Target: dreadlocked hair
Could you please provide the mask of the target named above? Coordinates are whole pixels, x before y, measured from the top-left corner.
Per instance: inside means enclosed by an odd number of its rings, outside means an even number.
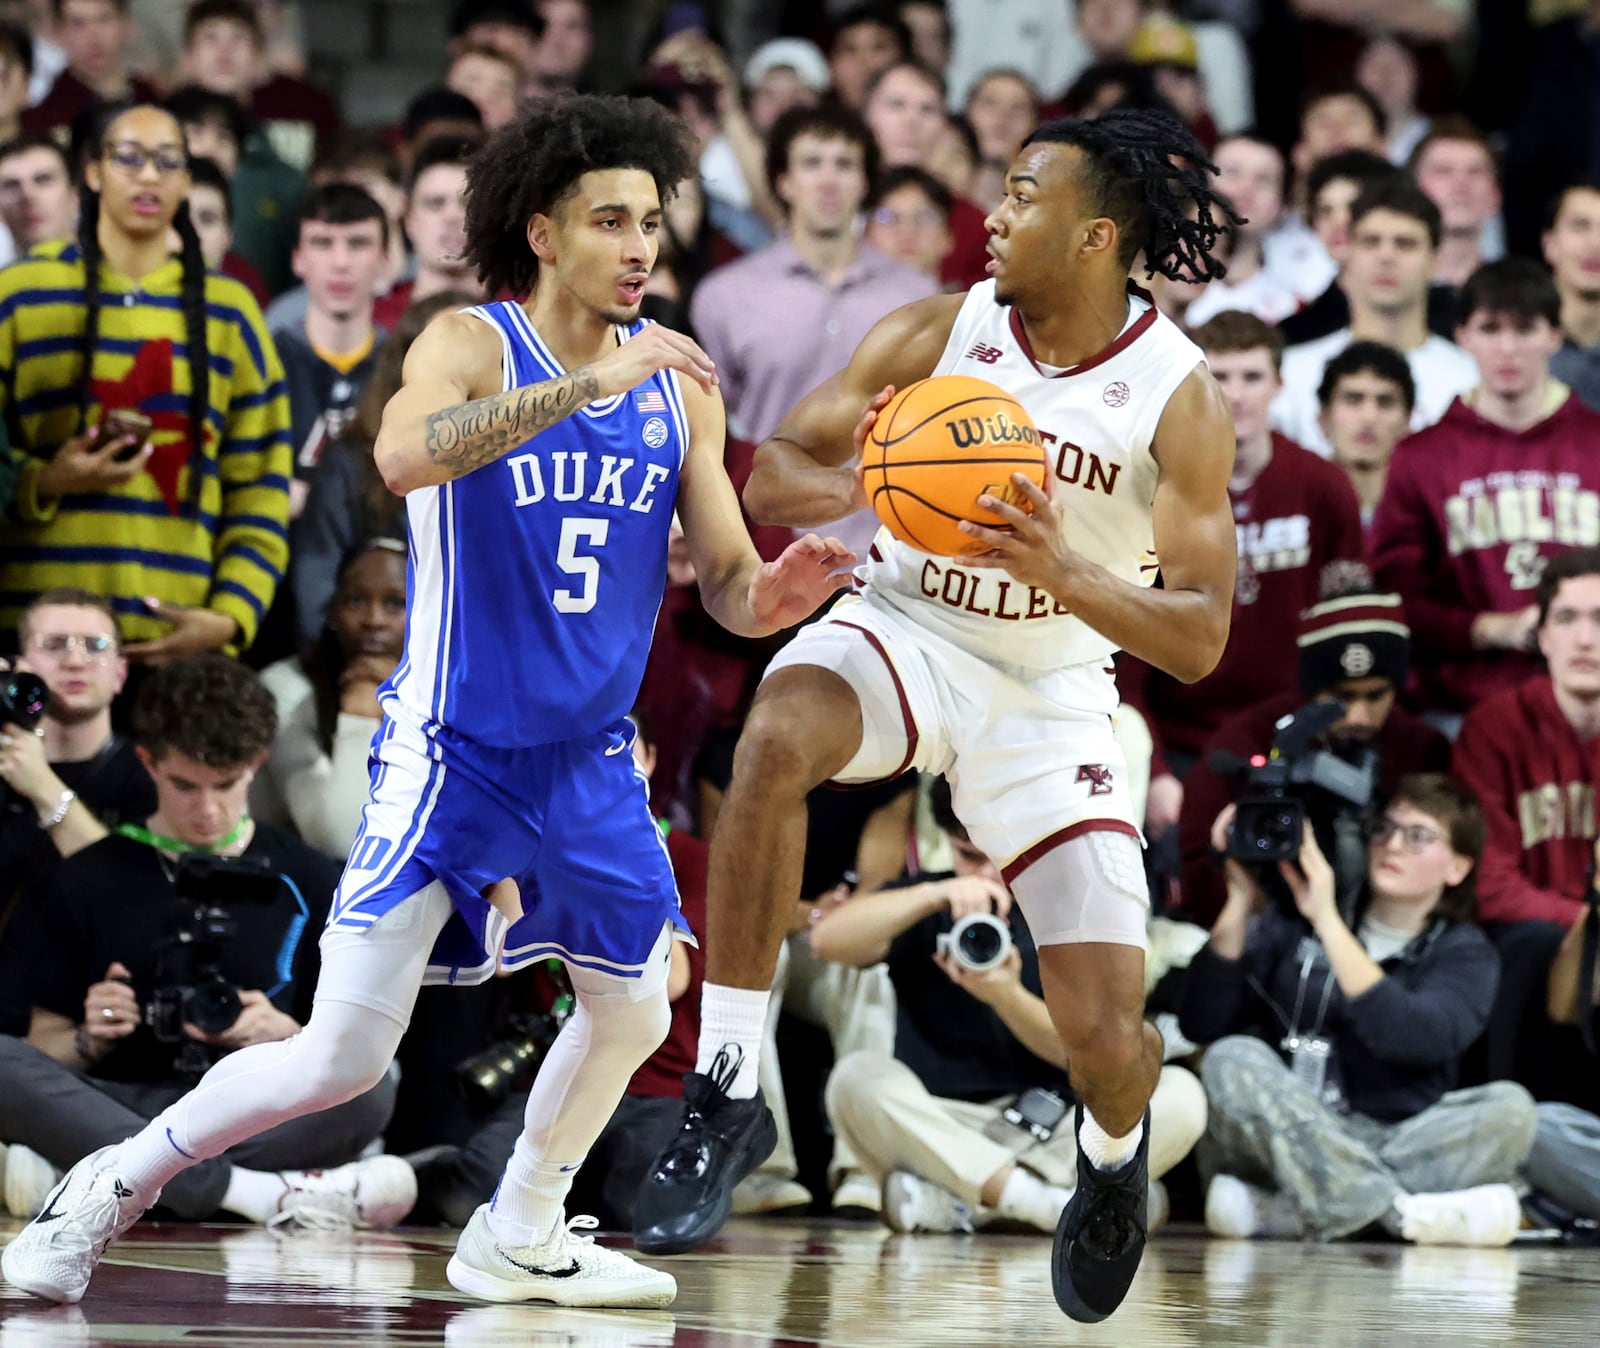
[[[92,403],[93,359],[98,345],[102,296],[99,281],[102,250],[99,238],[100,195],[89,187],[81,166],[101,157],[107,131],[119,117],[142,104],[121,101],[101,109],[83,142],[79,163],[79,244],[84,264],[85,320],[81,344],[84,373],[79,392],[78,432],[86,429]],[[193,451],[203,450],[209,405],[210,364],[207,332],[206,267],[199,239],[186,200],[180,203],[172,224],[180,239],[182,272],[180,301],[185,320],[191,387],[188,409],[190,440]]]
[[[1216,170],[1200,142],[1174,113],[1153,109],[1113,108],[1096,119],[1060,119],[1043,125],[1023,143],[1063,143],[1081,149],[1087,162],[1083,180],[1089,207],[1115,220],[1119,231],[1119,263],[1128,269],[1142,250],[1147,277],[1158,272],[1173,281],[1219,281],[1226,273],[1225,264],[1210,252],[1231,225],[1244,223],[1212,186]]]
[[[527,244],[527,223],[534,214],[553,214],[574,192],[579,179],[591,170],[639,169],[653,176],[663,204],[673,199],[677,184],[696,170],[696,161],[687,126],[660,105],[648,99],[593,95],[569,95],[528,103],[517,120],[495,133],[467,166],[465,254],[489,294],[507,292],[521,298],[532,292],[537,279],[539,261]]]

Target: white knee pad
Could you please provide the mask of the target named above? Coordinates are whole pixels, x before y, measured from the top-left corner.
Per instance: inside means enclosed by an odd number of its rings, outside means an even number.
[[[1145,948],[1149,901],[1140,846],[1134,836],[1098,828],[1066,840],[1033,863],[1010,883],[1022,908],[1035,944],[1108,943]]]

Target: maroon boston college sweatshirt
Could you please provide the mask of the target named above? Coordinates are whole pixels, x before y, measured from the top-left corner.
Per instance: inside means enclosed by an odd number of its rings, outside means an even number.
[[[1516,612],[1531,604],[1545,558],[1574,546],[1600,544],[1600,417],[1569,394],[1549,417],[1520,433],[1489,422],[1457,398],[1438,423],[1402,441],[1394,453],[1384,494],[1372,523],[1372,559],[1378,583],[1401,594],[1412,631],[1418,706],[1463,712],[1493,693],[1517,685],[1539,672],[1542,663],[1531,654],[1473,649],[1470,628],[1481,612]]]
[[[1488,836],[1477,883],[1482,921],[1501,922],[1540,919],[1570,925],[1582,912],[1596,831],[1596,788],[1600,783],[1600,739],[1581,740],[1557,705],[1550,676],[1543,674],[1483,701],[1467,716],[1456,744],[1453,771],[1480,795],[1488,825]]]
[[[1234,713],[1298,685],[1297,637],[1300,611],[1318,602],[1323,570],[1331,562],[1361,558],[1364,544],[1359,503],[1343,470],[1275,432],[1271,460],[1245,490],[1231,493],[1239,558],[1229,639],[1216,670],[1191,686],[1124,656],[1116,661],[1125,699],[1146,714],[1160,751],[1171,748],[1197,755],[1219,723]]]

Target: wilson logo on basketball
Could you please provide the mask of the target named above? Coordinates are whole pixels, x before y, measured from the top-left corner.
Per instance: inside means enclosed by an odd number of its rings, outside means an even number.
[[[1125,382],[1117,381],[1106,386],[1102,395],[1105,404],[1113,408],[1120,408],[1126,405],[1130,399],[1131,393],[1129,386]]]
[[[1001,349],[979,342],[966,352],[966,357],[988,365],[996,364],[1004,353]]]
[[[956,448],[964,449],[985,445],[1024,444],[1037,447],[1040,443],[1039,434],[1034,427],[1016,422],[1002,412],[991,416],[981,417],[967,417],[946,421],[945,425]]]

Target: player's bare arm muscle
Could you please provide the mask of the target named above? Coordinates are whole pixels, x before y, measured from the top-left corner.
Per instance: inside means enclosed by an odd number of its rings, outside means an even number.
[[[680,380],[691,439],[680,476],[677,508],[705,608],[718,623],[738,635],[753,637],[768,635],[808,616],[830,593],[850,583],[847,570],[857,559],[836,540],[809,535],[792,544],[774,563],[764,564],[752,543],[738,501],[724,468],[725,412],[719,391],[702,389]]]
[[[1236,441],[1227,405],[1208,371],[1198,367],[1176,391],[1160,418],[1152,448],[1160,469],[1151,522],[1164,588],[1151,590],[1130,583],[1078,555],[1045,493],[1019,474],[1012,480],[1034,505],[1031,516],[986,496],[979,500],[1014,526],[1010,534],[969,523],[961,526],[991,551],[961,564],[1003,568],[1020,580],[1045,590],[1084,622],[1123,649],[1184,682],[1194,682],[1214,670],[1228,637],[1236,563],[1236,537],[1228,491]]]
[[[853,469],[847,466],[857,449],[853,439],[866,409],[886,387],[898,388],[932,375],[965,296],[941,295],[898,308],[880,321],[864,338],[845,369],[805,396],[757,451],[744,496],[745,506],[758,523],[807,527],[830,522],[865,507]]]
[[[387,404],[375,448],[375,461],[389,488],[398,494],[452,480],[498,459],[589,404],[633,388],[661,368],[676,368],[708,387],[715,381],[710,359],[689,338],[653,323],[602,359],[553,379],[502,391],[502,343],[498,331],[479,319],[459,312],[440,315],[417,338],[405,358],[402,387]]]

